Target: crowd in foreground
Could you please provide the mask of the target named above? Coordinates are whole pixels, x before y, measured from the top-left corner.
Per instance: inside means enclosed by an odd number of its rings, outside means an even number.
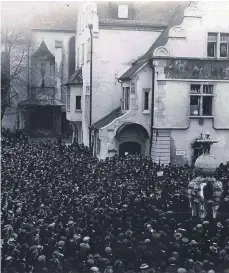
[[[75,144],[69,146],[61,145],[57,142],[29,142],[27,137],[22,133],[13,134],[5,131],[2,135],[1,184],[1,260],[2,272],[23,273],[48,273],[57,272],[64,273],[75,272],[136,273],[141,272],[148,273],[229,273],[229,204],[228,192],[229,166],[221,164],[215,176],[222,181],[224,186],[224,191],[217,219],[212,221],[207,219],[201,222],[198,218],[191,217],[187,192],[187,186],[191,179],[195,177],[194,169],[188,166],[178,167],[171,164],[167,166],[160,166],[149,159],[135,156],[128,156],[123,158],[115,157],[102,161],[92,157],[87,147]],[[158,176],[158,171],[163,171],[163,176]]]

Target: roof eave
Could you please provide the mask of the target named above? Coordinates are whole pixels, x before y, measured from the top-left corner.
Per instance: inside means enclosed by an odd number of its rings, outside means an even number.
[[[43,28],[31,28],[31,31],[37,31],[52,32],[62,32],[75,33],[76,31],[76,29],[59,29]]]

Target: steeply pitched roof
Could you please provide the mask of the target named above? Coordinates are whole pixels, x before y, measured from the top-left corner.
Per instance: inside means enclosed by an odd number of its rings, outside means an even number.
[[[41,106],[64,106],[64,104],[60,101],[55,99],[51,101],[50,100],[46,100],[31,98],[29,99],[24,101],[19,104],[21,106],[34,106],[32,105]]]
[[[46,57],[48,59],[55,59],[54,55],[50,52],[46,45],[44,41],[42,41],[42,42],[37,50],[33,55],[32,57],[35,58],[39,58]]]
[[[159,1],[137,1],[125,2],[129,7],[129,15],[130,19],[126,19],[122,20],[118,19],[118,2],[109,1],[111,2],[101,2],[97,3],[97,10],[99,19],[99,23],[109,23],[109,22],[114,24],[119,22],[124,24],[131,25],[150,25],[156,27],[166,27],[169,19],[174,12],[179,3],[180,2],[174,1],[167,2]]]
[[[153,56],[153,53],[156,48],[160,46],[164,46],[167,43],[169,30],[174,26],[179,25],[182,23],[185,9],[190,5],[190,2],[181,2],[179,6],[178,5],[175,11],[175,12],[171,17],[167,27],[166,28],[161,34],[158,38],[145,54],[136,61],[119,79],[122,80],[129,80],[136,71]]]
[[[73,84],[78,85],[82,85],[83,83],[82,71],[82,67],[79,68],[74,72],[65,85],[67,85],[65,86]]]
[[[98,130],[103,127],[109,124],[115,119],[123,115],[124,114],[121,110],[121,107],[118,108],[100,120],[95,123],[91,126],[93,130]]]

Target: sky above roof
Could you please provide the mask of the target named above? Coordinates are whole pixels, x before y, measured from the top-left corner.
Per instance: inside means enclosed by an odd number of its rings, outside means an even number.
[[[48,26],[50,24],[51,26],[55,25],[55,22],[66,20],[63,22],[68,25],[73,26],[73,19],[75,25],[76,21],[77,14],[76,10],[78,2],[58,1],[4,1],[1,4],[1,20],[3,28],[13,29],[18,28],[24,30],[33,27],[37,28],[44,25]]]

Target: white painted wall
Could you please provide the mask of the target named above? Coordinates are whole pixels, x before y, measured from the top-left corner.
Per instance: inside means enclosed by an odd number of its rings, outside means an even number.
[[[98,29],[98,18],[96,14],[97,6],[95,3],[91,6],[87,3],[80,6],[79,11],[77,27],[76,50],[79,48],[79,54],[80,66],[82,65],[83,78],[82,123],[84,144],[88,144],[88,124],[84,117],[85,117],[84,111],[86,107],[85,100],[86,86],[89,86],[90,68],[90,62],[87,62],[87,49],[88,39],[90,36],[90,32],[86,23],[93,22],[93,76],[92,117],[92,123],[93,123],[99,120],[121,105],[121,86],[117,79],[128,69],[131,67],[132,63],[138,59],[143,54],[147,51],[160,34],[158,31],[145,31],[106,29]],[[82,64],[82,46],[83,42],[85,44],[84,57],[84,64]],[[76,65],[77,63],[77,55],[76,57]]]
[[[166,45],[166,47],[169,51],[169,55],[172,56],[186,57],[207,58],[207,44],[208,32],[216,32],[229,33],[229,22],[228,18],[229,10],[229,2],[223,1],[219,1],[207,2],[199,2],[198,6],[200,14],[203,14],[202,18],[185,17],[183,22],[181,25],[186,35],[186,39],[170,39]]]
[[[66,110],[66,118],[70,121],[82,121],[82,110],[77,110],[75,109],[76,103],[76,96],[82,96],[82,86],[75,85],[71,87],[70,94],[70,110]]]
[[[217,159],[218,163],[229,161],[229,81],[209,81],[212,79],[198,81],[199,84],[210,83],[214,85],[215,91],[215,95],[213,99],[213,113],[214,119],[209,119],[205,118],[203,126],[199,124],[199,119],[190,119],[189,100],[190,88],[190,84],[198,83],[193,80],[170,80],[164,78],[163,69],[158,68],[156,72],[160,73],[156,76],[155,97],[155,127],[166,128],[171,128],[171,137],[174,142],[175,149],[185,150],[186,154],[186,159],[191,163],[192,154],[191,143],[202,133],[210,132],[212,139],[218,139],[220,143],[212,145],[211,152]],[[189,17],[185,17],[180,30],[185,34],[185,38],[170,38],[165,46],[170,56],[174,57],[207,58],[207,42],[208,32],[224,32],[229,33],[229,22],[228,18],[229,10],[229,3],[225,2],[200,2],[199,9],[195,7],[193,9],[187,8],[185,14],[202,14],[202,18]],[[174,128],[182,128],[186,127],[186,130],[174,130]],[[225,128],[225,130],[215,130],[214,126],[218,128]],[[165,79],[161,82],[159,79]]]

